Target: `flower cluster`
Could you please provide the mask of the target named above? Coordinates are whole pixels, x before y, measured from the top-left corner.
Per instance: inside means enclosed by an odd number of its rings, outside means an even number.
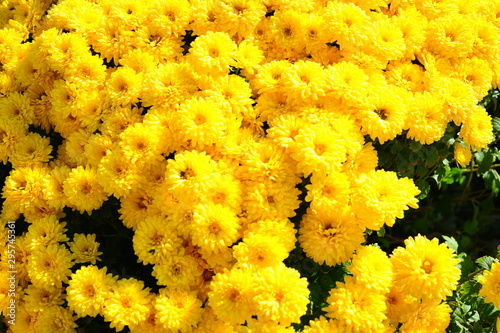
[[[424,326],[439,332],[445,329],[450,311],[443,301],[459,278],[451,251],[420,236],[406,240],[406,248],[396,249],[390,258],[373,246],[363,246],[366,231],[393,225],[409,207],[416,208],[419,190],[409,178],[398,178],[396,173],[378,169],[378,157],[372,141],[385,142],[402,135],[426,145],[441,139],[450,121],[460,128],[457,161],[466,165],[471,151],[485,148],[492,139],[491,117],[476,103],[500,82],[500,8],[495,1],[369,1],[153,0],[105,0],[11,1],[0,4],[0,161],[13,165],[3,189],[2,222],[18,220],[22,214],[30,226],[27,232],[16,240],[19,324],[8,328],[13,332],[75,332],[75,318],[101,315],[117,332],[128,326],[132,332],[293,331],[290,324],[299,322],[309,303],[307,282],[297,271],[282,264],[298,241],[307,255],[318,263],[332,266],[352,260],[349,276],[332,291],[325,311],[334,321],[323,318],[311,323],[308,332],[349,328],[354,332],[387,332],[403,322],[402,331]],[[105,267],[99,268],[99,235],[75,234],[71,243],[66,233],[63,208],[92,215],[111,195],[120,200],[120,221],[134,232],[132,243],[138,262],[151,266],[160,292],[154,293],[141,280],[110,275]],[[310,176],[305,201],[310,206],[297,227],[290,221],[301,204],[297,184]],[[2,240],[0,265],[3,272],[9,256]],[[0,298],[0,310],[5,310],[7,298]],[[0,289],[9,288],[2,277]]]
[[[446,297],[451,295],[460,277],[460,269],[455,266],[461,261],[455,258],[453,252],[443,244],[439,244],[437,239],[428,240],[425,236],[419,236],[405,240],[406,247],[396,248],[390,257],[377,247],[370,245],[359,248],[353,257],[348,269],[352,275],[345,276],[345,282],[337,282],[336,288],[332,289],[327,300],[329,304],[324,310],[327,316],[336,320],[327,320],[323,317],[311,322],[306,332],[341,332],[394,332],[397,326],[400,332],[444,332],[450,321],[450,308],[444,301]]]

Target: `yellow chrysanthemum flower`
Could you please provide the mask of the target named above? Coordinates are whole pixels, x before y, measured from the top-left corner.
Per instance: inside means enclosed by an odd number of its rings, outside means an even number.
[[[62,287],[62,283],[68,281],[68,277],[71,273],[70,269],[73,265],[71,252],[68,251],[64,245],[55,244],[51,244],[42,251],[33,250],[33,251],[28,257],[29,264],[27,267],[29,277],[33,285],[50,291],[54,289]]]
[[[323,316],[321,316],[317,319],[311,320],[308,325],[304,326],[304,333],[339,333],[344,332],[345,327],[342,326],[337,320],[327,319]]]
[[[405,240],[406,248],[400,247],[394,250],[390,258],[393,265],[394,275],[394,284],[405,292],[419,299],[430,300],[443,300],[450,295],[455,288],[460,277],[460,269],[455,266],[461,261],[455,258],[453,251],[444,244],[440,244],[436,238],[430,240],[423,236],[419,235],[414,238],[412,236]]]
[[[345,173],[334,171],[325,176],[314,174],[311,178],[311,184],[305,186],[308,191],[305,200],[311,202],[311,209],[318,209],[324,206],[334,207],[338,209],[341,209],[350,203],[350,186],[351,186],[349,178]]]
[[[234,269],[230,271],[226,270],[224,272],[216,274],[210,284],[210,290],[208,294],[208,304],[213,310],[215,315],[222,320],[234,324],[240,324],[251,318],[257,312],[256,304],[254,300],[255,290],[255,285],[253,281],[254,272],[241,269]]]
[[[385,252],[378,248],[372,245],[367,245],[357,249],[355,254],[352,259],[352,264],[347,268],[354,276],[357,284],[364,286],[365,288],[383,293],[387,293],[392,285],[393,275],[392,264]]]
[[[38,288],[32,285],[28,285],[27,289],[24,289],[25,295],[23,298],[24,304],[27,310],[35,312],[42,311],[49,309],[55,306],[61,306],[64,302],[65,297],[62,293],[63,289],[61,288],[57,288],[49,291],[44,289]]]
[[[443,110],[443,100],[436,96],[427,92],[422,93],[416,93],[415,96],[414,101],[408,114],[407,122],[409,129],[407,133],[408,137],[423,144],[430,144],[438,140],[443,136],[447,126],[447,120]]]
[[[149,314],[149,305],[152,300],[153,295],[149,293],[149,288],[144,288],[144,282],[133,278],[117,280],[116,283],[112,288],[105,303],[102,311],[105,321],[110,322],[110,327],[120,331],[127,325],[135,325],[146,319]]]
[[[36,221],[29,226],[25,241],[26,243],[27,249],[31,251],[38,248],[43,248],[49,246],[47,245],[55,244],[59,242],[65,242],[70,239],[65,235],[66,230],[66,222],[59,223],[56,216],[51,216],[44,219]]]
[[[97,178],[97,170],[94,168],[80,166],[70,171],[70,172],[63,184],[64,193],[68,200],[68,204],[77,210],[81,213],[86,212],[89,214],[94,210],[99,209],[107,197]]]
[[[397,178],[396,173],[382,170],[368,172],[360,175],[354,181],[352,188],[352,208],[357,217],[361,220],[361,225],[366,228],[373,230],[378,230],[382,227],[384,223],[391,227],[394,223],[396,218],[403,218],[404,211],[411,207],[416,209],[418,206],[416,197],[420,192],[411,179],[407,178]]]
[[[155,307],[158,312],[156,315],[158,319],[163,325],[166,328],[173,331],[179,331],[183,333],[192,331],[192,327],[196,327],[201,318],[202,310],[202,302],[197,297],[195,292],[175,289],[168,289],[164,288],[160,290],[160,295],[157,296],[155,300]]]
[[[172,119],[171,130],[177,133],[178,141],[183,142],[190,141],[193,147],[200,148],[219,142],[220,139],[226,135],[227,126],[224,117],[223,109],[218,104],[215,98],[191,98],[184,101],[179,107]]]
[[[52,145],[51,147],[49,138],[43,137],[36,133],[28,133],[28,135],[19,140],[18,144],[14,147],[13,151],[9,157],[9,160],[14,168],[22,167],[43,166],[43,163],[48,162],[51,157]]]
[[[486,302],[493,303],[495,307],[500,307],[500,262],[494,262],[492,265],[490,270],[486,270],[483,272],[483,276],[478,277],[478,281],[483,285],[478,295],[480,296],[484,296]]]
[[[355,251],[364,241],[363,231],[358,224],[358,222],[353,215],[347,208],[342,211],[330,210],[326,207],[319,210],[309,210],[303,217],[299,230],[300,235],[298,239],[307,256],[313,259],[320,264],[325,264],[332,266],[342,263],[350,259]]]
[[[89,316],[94,317],[102,313],[102,310],[109,297],[115,283],[116,277],[113,277],[112,274],[106,274],[106,267],[100,269],[92,265],[84,266],[71,275],[71,280],[67,283],[70,285],[66,288],[67,298],[66,296],[69,308],[76,312],[79,317]]]
[[[263,316],[263,320],[269,319],[276,323],[288,326],[292,323],[296,323],[300,322],[300,317],[305,314],[309,302],[308,295],[309,297],[308,283],[306,279],[300,277],[300,273],[294,269],[287,267],[282,263],[276,266],[265,268],[259,271],[257,280],[255,282],[256,295],[254,299],[257,303],[259,320]]]
[[[202,275],[203,271],[200,269],[196,259],[188,255],[183,251],[178,254],[173,254],[154,265],[152,275],[158,280],[157,285],[168,286],[169,288],[186,290],[196,285],[198,278]]]
[[[94,264],[98,261],[102,260],[98,257],[103,253],[98,251],[99,244],[96,240],[96,234],[91,234],[85,235],[76,233],[73,237],[73,242],[69,242],[70,249],[73,254],[75,262],[76,263],[90,262],[90,263]]]
[[[276,266],[288,257],[288,252],[283,243],[280,243],[279,238],[265,234],[251,233],[249,237],[245,237],[242,242],[233,247],[233,256],[237,261],[239,266],[256,270],[258,271],[263,268]]]
[[[477,106],[468,114],[467,119],[463,125],[460,132],[460,136],[464,142],[473,148],[479,150],[487,147],[488,144],[492,142],[493,138],[493,126],[491,121],[492,119],[491,117],[483,107]]]
[[[150,124],[136,123],[126,128],[119,136],[120,140],[119,144],[122,150],[124,157],[128,159],[133,164],[141,166],[152,164],[164,158],[160,155],[159,146],[160,137],[155,133],[156,128]]]
[[[195,71],[201,74],[206,74],[215,77],[229,73],[229,66],[236,65],[235,60],[237,52],[237,46],[235,42],[231,40],[230,36],[226,33],[209,31],[204,35],[197,38],[191,45],[190,52],[186,59]]]
[[[327,299],[328,306],[323,309],[328,317],[336,319],[341,324],[345,325],[346,331],[361,332],[380,332],[384,330],[384,322],[387,318],[385,313],[386,309],[385,297],[383,293],[365,288],[357,283],[353,277],[345,276],[345,283],[337,282],[337,288],[330,290],[330,295]]]
[[[457,142],[455,142],[454,147],[454,157],[457,163],[460,167],[465,168],[470,162],[472,158],[472,153],[470,148],[465,145],[465,143]]]
[[[59,306],[53,306],[49,310],[41,311],[38,319],[37,320],[37,332],[44,333],[64,333],[75,332],[75,328],[79,326],[75,323],[76,317],[71,309]]]
[[[407,312],[402,320],[403,324],[400,329],[402,333],[419,332],[430,332],[435,333],[444,332],[449,325],[450,321],[450,314],[452,311],[448,304],[444,302],[439,304],[439,301],[425,301],[421,303],[415,302],[411,311]]]
[[[193,244],[199,246],[203,249],[209,252],[219,252],[225,247],[231,246],[239,237],[238,230],[240,226],[236,214],[227,207],[207,203],[195,207],[192,224],[188,226]]]

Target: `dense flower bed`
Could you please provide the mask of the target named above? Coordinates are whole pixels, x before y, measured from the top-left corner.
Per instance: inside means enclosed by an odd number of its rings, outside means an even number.
[[[0,305],[10,332],[75,332],[77,318],[102,316],[112,329],[140,332],[291,332],[309,308],[311,287],[298,271],[282,263],[297,246],[319,265],[345,265],[345,276],[331,289],[323,314],[304,327],[304,332],[444,332],[450,321],[450,308],[445,299],[456,289],[460,275],[456,253],[438,240],[416,235],[389,254],[365,240],[367,233],[391,226],[410,208],[417,209],[420,190],[411,179],[379,167],[376,146],[402,136],[426,146],[441,139],[450,123],[460,128],[452,146],[457,163],[464,166],[493,140],[491,117],[479,103],[500,79],[500,7],[497,1],[341,1],[161,0],[151,1],[63,0],[59,1],[7,1],[0,6],[0,160],[13,166],[3,188]],[[94,234],[69,233],[73,221],[65,219],[64,208],[92,215],[111,197],[119,199],[121,223],[134,232],[131,241],[136,257],[130,259],[151,267],[157,292],[140,280],[109,273],[101,257],[98,226]],[[481,296],[498,306],[499,265],[495,263],[482,280]],[[16,261],[15,324],[9,321],[9,258]],[[30,226],[12,242],[8,222],[22,217]],[[291,223],[302,203],[308,207],[298,224]],[[304,198],[298,185],[308,179]]]

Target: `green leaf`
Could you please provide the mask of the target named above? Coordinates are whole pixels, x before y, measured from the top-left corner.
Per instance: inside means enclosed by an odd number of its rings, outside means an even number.
[[[422,148],[422,144],[421,143],[417,141],[411,140],[409,146],[410,149],[414,152],[418,151]]]
[[[489,170],[490,170],[492,163],[493,163],[494,157],[491,151],[487,150],[488,151],[485,151],[483,160],[482,161],[479,165],[477,172],[480,174],[482,174]]]
[[[500,176],[496,170],[495,169],[491,169],[487,171],[482,175],[485,182],[486,188],[491,189],[492,193],[493,196],[497,196],[499,192],[500,188]]]
[[[481,257],[476,260],[476,264],[480,267],[486,270],[490,270],[493,263],[497,261],[496,259],[490,256],[484,256],[482,257]]]
[[[458,248],[459,244],[458,243],[455,239],[455,238],[444,235],[442,236],[445,241],[446,245],[456,253],[458,253]]]
[[[439,161],[440,157],[437,150],[433,147],[431,146],[428,151],[428,153],[427,157],[425,161],[425,165],[428,167],[432,167],[433,166]]]
[[[380,237],[384,237],[385,233],[385,228],[383,225],[377,232],[377,236]]]
[[[420,179],[415,182],[416,185],[419,189],[421,193],[417,196],[420,200],[426,198],[430,190],[430,186],[428,182],[424,179]]]
[[[493,129],[495,133],[500,133],[500,118],[498,117],[494,117],[492,121]]]

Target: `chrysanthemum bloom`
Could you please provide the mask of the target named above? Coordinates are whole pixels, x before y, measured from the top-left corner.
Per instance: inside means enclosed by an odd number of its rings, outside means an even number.
[[[450,314],[452,310],[446,302],[441,303],[438,301],[423,301],[422,303],[414,302],[413,309],[405,314],[402,319],[403,324],[400,329],[402,333],[419,332],[430,332],[435,333],[444,332],[450,323]]]
[[[30,103],[29,98],[19,92],[13,92],[8,94],[0,99],[0,108],[3,112],[0,118],[12,118],[18,121],[29,124],[33,123],[34,114],[34,110]]]
[[[471,22],[468,18],[463,15],[457,14],[452,14],[448,15],[445,15],[430,21],[427,30],[427,41],[429,49],[443,57],[450,58],[464,58],[471,52],[474,39],[474,35]]]
[[[41,312],[39,317],[37,320],[37,332],[44,333],[63,333],[76,332],[75,328],[79,326],[75,322],[76,317],[74,317],[74,312],[70,309],[59,306],[54,306]]]
[[[22,213],[34,207],[43,205],[44,197],[45,179],[47,178],[48,170],[49,169],[36,167],[32,168],[25,168],[21,167],[11,171],[9,175],[6,179],[2,194],[2,198],[6,199],[3,207],[7,207],[18,213]]]
[[[266,11],[266,7],[260,1],[250,0],[227,0],[218,2],[217,1],[214,9],[215,15],[215,22],[223,31],[228,33],[233,39],[239,42],[251,36],[256,26],[265,15]]]
[[[424,88],[424,71],[422,67],[416,64],[400,61],[396,62],[392,62],[386,67],[386,71],[384,73],[388,83],[398,86],[414,93],[419,92],[423,92]]]
[[[146,191],[142,186],[135,188],[128,194],[120,199],[121,207],[118,211],[121,214],[120,219],[126,227],[136,230],[139,222],[145,220],[147,217],[159,214],[159,211],[157,207],[153,205],[154,198],[152,191]]]
[[[208,294],[208,304],[213,309],[214,313],[220,320],[234,324],[240,324],[251,318],[256,312],[256,304],[254,300],[255,290],[255,286],[254,281],[255,279],[253,271],[249,271],[241,269],[234,269],[230,271],[226,270],[224,272],[216,274],[210,284],[210,290]]]
[[[289,61],[283,60],[274,60],[261,65],[257,68],[257,72],[255,76],[255,79],[251,81],[251,83],[255,90],[260,94],[270,91],[275,91],[284,88],[283,75],[292,65]]]
[[[105,301],[102,312],[105,320],[106,321],[110,322],[110,327],[119,331],[123,330],[125,325],[133,325],[145,320],[150,311],[148,306],[152,299],[153,295],[149,293],[149,288],[144,288],[144,282],[133,278],[117,280],[116,283],[112,288],[112,292],[108,294],[109,298]]]
[[[273,141],[263,139],[256,144],[254,148],[250,150],[241,157],[240,162],[241,166],[238,170],[238,175],[241,180],[245,181],[249,180],[271,185],[276,184],[289,184],[294,185],[300,181],[294,173],[291,161],[283,149],[276,147]]]
[[[9,160],[14,168],[22,167],[43,166],[43,163],[48,162],[51,157],[52,145],[51,147],[49,138],[43,137],[36,133],[28,133],[28,135],[21,139],[14,148],[13,151],[9,157]]]
[[[456,68],[455,76],[471,86],[475,93],[474,95],[478,101],[482,99],[488,94],[488,92],[492,87],[492,83],[494,74],[492,66],[485,60],[475,57],[471,58],[467,58],[453,66]]]
[[[7,117],[0,116],[0,161],[5,164],[13,149],[16,144],[25,136],[28,125],[22,121]]]
[[[76,263],[91,262],[89,263],[95,264],[96,262],[102,260],[98,257],[103,253],[98,251],[99,244],[96,240],[96,234],[91,234],[85,235],[76,233],[73,237],[73,242],[69,242],[70,249],[73,254],[75,262]]]
[[[311,184],[306,186],[308,192],[307,193],[305,200],[311,203],[311,208],[314,209],[318,208],[324,205],[341,209],[350,203],[350,181],[347,175],[342,172],[336,172],[334,171],[325,176],[314,174],[311,178]]]
[[[293,225],[288,218],[278,218],[271,220],[272,219],[260,220],[255,222],[249,225],[247,230],[244,233],[244,238],[249,238],[253,237],[253,234],[260,234],[275,237],[275,240],[282,244],[288,252],[295,248],[296,239],[295,234],[296,234],[296,230]]]
[[[257,181],[249,181],[245,190],[246,194],[244,197],[242,209],[245,210],[251,220],[282,218],[287,218],[295,216],[296,214],[295,210],[299,208],[300,202],[298,198],[300,192],[293,183],[261,183]]]
[[[254,112],[252,106],[256,102],[252,97],[252,91],[249,83],[242,77],[235,75],[225,75],[212,80],[207,84],[209,85],[203,93],[207,95],[206,99],[210,100],[219,107],[223,113],[225,117],[237,117],[253,115]],[[227,114],[231,111],[231,115]],[[225,106],[227,104],[229,108]]]
[[[266,267],[272,267],[276,266],[284,260],[289,254],[283,243],[279,243],[279,238],[265,234],[251,233],[249,237],[245,237],[242,242],[233,247],[233,255],[240,266],[252,269],[259,270]]]
[[[118,67],[111,75],[109,79],[106,82],[104,93],[105,94],[107,103],[113,106],[119,105],[124,106],[137,103],[137,102],[142,90],[142,85],[143,77],[141,74],[137,74],[132,68],[126,67]]]
[[[403,218],[404,212],[409,207],[418,208],[418,201],[415,197],[420,193],[419,189],[414,185],[413,181],[408,178],[397,178],[396,173],[382,170],[377,170],[362,174],[358,178],[354,180],[352,187],[352,208],[354,212],[359,219],[363,227],[373,230],[378,230],[382,227],[384,223],[391,227],[395,223],[396,218]]]
[[[164,30],[168,38],[177,37],[184,33],[188,24],[191,20],[191,10],[190,3],[185,0],[165,1],[159,0],[148,4],[148,11],[147,15],[148,19],[148,24],[154,28]]]
[[[116,279],[112,274],[106,274],[107,267],[100,269],[96,266],[90,265],[81,268],[71,275],[71,279],[68,283],[69,285],[66,289],[68,305],[72,310],[76,312],[79,317],[89,316],[94,317],[99,314],[102,314],[102,308],[108,298]]]
[[[381,144],[388,140],[394,139],[397,135],[401,134],[405,126],[408,112],[407,108],[408,100],[406,91],[397,88],[397,87],[386,85],[388,86],[372,89],[368,98],[368,105],[361,110],[356,115],[360,122],[364,133],[369,134],[372,139],[378,138]]]
[[[59,306],[63,304],[65,296],[62,294],[63,288],[56,288],[50,291],[44,289],[38,288],[32,285],[28,285],[28,287],[24,290],[25,294],[23,298],[27,310],[36,312],[37,311],[42,311],[54,306]]]
[[[151,216],[139,222],[133,238],[133,244],[135,253],[138,257],[138,262],[142,262],[146,265],[160,263],[168,257],[179,252],[183,241],[178,236],[176,230],[173,229],[165,218],[158,216]]]
[[[160,155],[159,144],[160,137],[157,136],[156,130],[156,126],[152,126],[149,124],[137,123],[130,126],[121,133],[119,145],[120,145],[124,156],[133,164],[142,166],[156,162],[164,158]]]
[[[486,270],[483,272],[483,276],[478,277],[478,281],[483,285],[478,295],[480,296],[484,296],[486,302],[493,303],[495,307],[500,307],[500,262],[494,262],[492,265],[490,270]]]
[[[340,324],[338,320],[327,319],[323,316],[321,316],[314,320],[309,321],[308,325],[304,326],[304,333],[340,333],[345,331],[345,327]]]
[[[198,89],[194,80],[192,70],[185,64],[179,64],[171,62],[165,64],[161,64],[153,70],[147,73],[144,79],[143,94],[141,97],[143,105],[147,106],[154,105],[167,108],[175,106],[181,103]]]
[[[443,299],[452,294],[460,277],[460,269],[455,266],[461,261],[455,258],[453,250],[449,249],[445,244],[440,244],[436,238],[429,240],[424,236],[419,235],[414,238],[410,237],[404,241],[407,248],[399,247],[394,250],[391,256],[391,262],[393,263],[394,277],[394,285],[400,287],[404,292],[413,296],[418,299],[431,300],[438,300]]]
[[[64,193],[67,196],[69,205],[77,210],[82,214],[85,210],[89,215],[94,210],[100,208],[102,204],[107,198],[104,190],[97,180],[97,170],[94,168],[79,166],[71,171],[63,184]]]
[[[159,295],[155,298],[155,307],[157,311],[157,315],[158,321],[162,323],[164,327],[172,331],[191,332],[192,327],[196,327],[201,317],[202,311],[202,302],[197,297],[195,292],[178,289],[162,288]]]
[[[171,130],[177,134],[179,141],[184,142],[190,140],[193,146],[198,148],[202,148],[208,145],[218,142],[225,134],[227,126],[222,109],[217,103],[217,99],[207,98],[209,99],[199,98],[192,98],[186,100],[181,104],[176,112],[172,116]]]
[[[443,111],[443,100],[440,98],[428,92],[415,94],[414,102],[412,103],[408,114],[407,123],[409,128],[407,136],[412,139],[418,141],[423,144],[430,144],[440,139],[444,135],[447,124],[447,120],[444,112]]]
[[[300,235],[298,239],[307,256],[313,259],[320,264],[326,263],[327,265],[332,266],[342,263],[350,259],[355,251],[364,241],[363,231],[360,227],[352,212],[347,209],[340,211],[336,211],[330,210],[325,207],[317,211],[309,209],[307,213],[303,217],[299,231]]]
[[[98,183],[103,187],[105,192],[109,195],[113,194],[115,197],[120,198],[128,194],[131,190],[133,186],[140,182],[143,177],[141,175],[137,167],[128,160],[125,157],[120,149],[115,149],[102,158],[101,162],[98,168]]]
[[[273,37],[275,42],[279,49],[283,50],[284,49],[293,50],[293,51],[302,49],[305,45],[303,25],[307,16],[306,14],[294,9],[278,10],[271,18],[272,25],[270,33]]]
[[[362,149],[357,152],[356,154],[347,156],[347,160],[342,167],[342,171],[351,177],[356,177],[360,174],[375,170],[378,165],[378,159],[377,152],[373,146],[371,142],[370,142],[363,145]]]
[[[337,132],[331,129],[331,127],[325,124],[317,124],[317,126],[311,126],[306,130],[302,131],[296,136],[297,148],[290,154],[297,162],[297,171],[304,173],[304,177],[310,175],[313,171],[316,173],[325,174],[340,169],[341,164],[346,160],[346,151],[344,146],[338,144],[343,141],[341,135]]]
[[[229,174],[221,174],[208,186],[205,193],[201,192],[200,194],[201,198],[200,201],[203,202],[207,201],[219,205],[225,206],[231,208],[234,212],[238,212],[240,209],[242,201],[242,184],[237,180]]]
[[[38,312],[28,311],[25,307],[23,302],[17,304],[16,311],[16,320],[15,325],[10,325],[9,329],[14,333],[36,332],[38,327],[38,320],[42,312]]]
[[[193,244],[199,246],[209,252],[219,252],[223,248],[232,245],[239,237],[238,229],[240,228],[236,214],[230,209],[224,206],[208,203],[206,204],[201,204],[195,207],[192,224],[188,227]]]
[[[69,174],[71,170],[70,168],[63,164],[62,165],[53,167],[49,174],[45,179],[44,196],[47,200],[47,203],[52,207],[57,209],[61,209],[65,207],[67,203],[67,199],[64,193],[63,183]]]
[[[392,264],[387,255],[387,254],[380,249],[372,245],[367,245],[357,249],[355,254],[352,259],[352,264],[347,268],[354,276],[357,284],[364,286],[365,288],[383,293],[387,293],[392,285],[393,275]]]
[[[415,304],[421,301],[410,295],[406,294],[398,287],[392,286],[390,290],[386,295],[387,314],[386,314],[390,322],[394,325],[398,325],[398,323],[402,321],[403,316],[408,316],[415,308]]]
[[[110,136],[111,138],[115,138],[117,136],[131,125],[142,121],[142,109],[135,107],[115,107],[112,112],[104,114],[101,120],[102,122],[99,129],[102,134]]]
[[[191,48],[186,59],[195,71],[201,74],[206,74],[215,77],[229,73],[229,66],[234,65],[236,56],[237,47],[234,41],[233,42],[227,33],[209,31],[204,35],[199,37],[191,44]]]
[[[258,314],[259,319],[262,317],[287,326],[293,322],[295,323],[300,322],[300,317],[305,314],[307,305],[309,302],[308,295],[309,297],[308,283],[305,278],[301,278],[299,272],[294,269],[287,267],[283,264],[262,269],[258,273],[254,285],[256,294],[254,299],[257,303],[258,310],[260,314]]]
[[[369,37],[369,23],[370,19],[362,9],[354,4],[350,3],[334,2],[330,2],[326,7],[323,15],[326,23],[325,27],[331,42],[337,41],[341,48],[350,49],[362,45],[365,40]]]
[[[252,318],[246,322],[246,326],[240,326],[238,332],[240,333],[263,332],[286,333],[295,333],[293,326],[286,325],[273,321],[269,319],[265,320],[260,317],[258,318]]]
[[[454,147],[454,157],[459,167],[465,168],[470,162],[472,158],[472,153],[470,147],[468,147],[465,143],[459,142],[455,142]]]
[[[68,282],[68,277],[71,273],[70,269],[73,265],[71,253],[67,250],[65,246],[57,244],[51,244],[42,251],[33,250],[33,251],[28,257],[29,264],[27,267],[29,276],[33,285],[50,291],[51,290],[62,287],[62,282]]]
[[[178,254],[173,254],[163,259],[153,267],[153,271],[152,275],[157,279],[157,284],[171,288],[185,290],[196,285],[198,279],[203,272],[199,267],[196,259],[186,254],[183,251]]]
[[[204,152],[200,152],[193,150],[175,154],[175,159],[169,159],[165,175],[165,185],[169,187],[170,192],[179,200],[189,198],[192,200],[200,190],[202,188],[207,186],[217,169],[217,164]]]
[[[355,64],[351,62],[342,61],[327,68],[326,71],[328,76],[327,83],[328,84],[327,91],[327,96],[331,96],[342,101],[347,105],[355,106],[359,106],[360,101],[364,98],[368,89],[368,77],[364,71]]]
[[[489,143],[491,143],[493,139],[493,126],[491,121],[491,117],[484,108],[480,106],[476,106],[468,115],[467,118],[460,131],[460,136],[464,141],[467,144],[473,148],[479,150],[487,147]]]
[[[56,216],[52,216],[41,220],[36,221],[28,227],[28,231],[26,234],[26,239],[25,239],[27,248],[31,251],[37,248],[44,248],[51,244],[55,244],[59,242],[65,242],[70,239],[64,234],[67,230],[66,228],[65,230],[66,222],[59,223]]]
[[[243,73],[245,77],[253,78],[257,67],[264,59],[264,54],[262,50],[250,40],[245,39],[240,44],[239,42],[236,59],[237,63],[237,67],[243,69]]]
[[[336,319],[340,324],[345,325],[346,331],[361,332],[378,332],[383,331],[384,324],[383,323],[387,318],[385,314],[386,308],[385,297],[383,293],[365,288],[361,285],[355,282],[355,278],[350,276],[345,276],[345,283],[337,282],[337,287],[330,291],[330,295],[327,299],[328,306],[323,309],[328,317]]]
[[[402,58],[404,54],[406,46],[404,41],[403,34],[396,22],[389,19],[384,15],[380,15],[376,20],[372,20],[370,30],[372,37],[367,45],[364,46],[369,54],[373,54],[377,57],[384,60],[396,60]]]
[[[324,96],[325,94],[327,73],[320,64],[312,61],[307,61],[299,60],[283,73],[283,80],[288,98],[293,100],[298,98],[305,99],[312,101],[317,100],[319,96]]]

